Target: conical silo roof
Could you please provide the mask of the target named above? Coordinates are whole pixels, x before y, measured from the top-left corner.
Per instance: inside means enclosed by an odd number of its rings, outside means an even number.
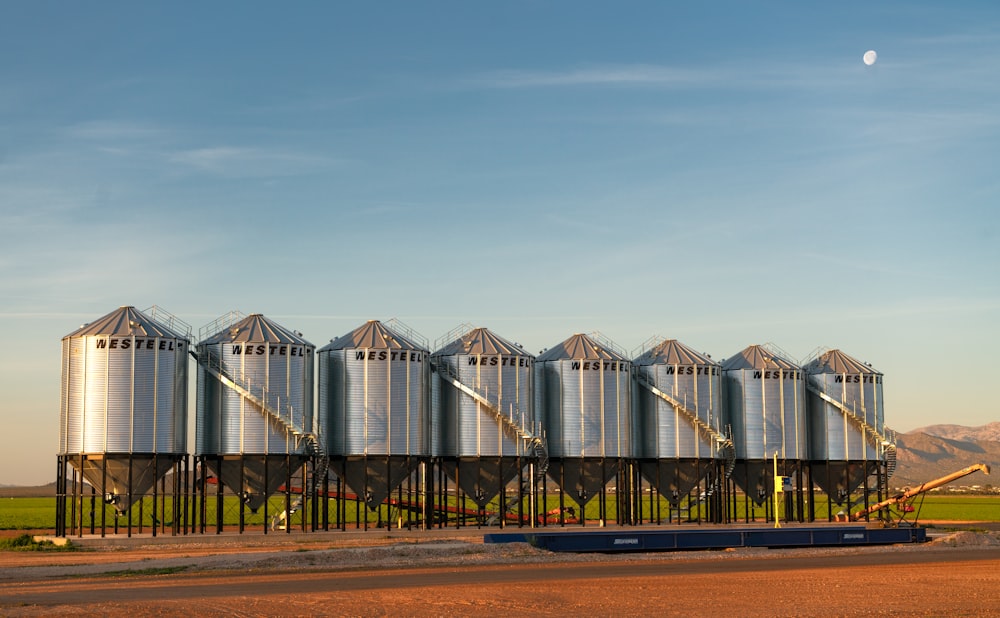
[[[163,337],[181,339],[187,338],[147,316],[133,306],[122,306],[100,318],[83,326],[66,336],[65,338],[90,336],[128,336]]]
[[[549,349],[537,358],[538,362],[561,360],[603,360],[626,361],[630,360],[620,354],[604,346],[587,335],[578,333],[573,335],[559,344]]]
[[[700,353],[674,339],[669,339],[661,342],[641,355],[633,361],[634,365],[719,365],[707,356]]]
[[[881,375],[881,373],[870,366],[850,356],[838,349],[830,350],[808,363],[804,368],[809,374],[821,374],[825,373],[838,374],[874,374]]]
[[[478,355],[508,355],[531,356],[519,346],[493,333],[489,329],[480,327],[471,329],[459,338],[447,344],[435,353],[435,356],[448,356],[461,354]]]
[[[773,369],[791,370],[800,369],[797,365],[773,353],[763,346],[759,345],[751,345],[723,362],[722,367],[725,371],[745,369]]]
[[[200,343],[210,345],[219,343],[244,342],[284,344],[312,345],[299,334],[280,325],[260,314],[252,314],[209,337]]]
[[[406,337],[395,332],[376,319],[369,321],[345,335],[340,337],[323,347],[319,351],[328,351],[346,349],[390,349],[413,350],[424,350],[425,348],[415,343]]]

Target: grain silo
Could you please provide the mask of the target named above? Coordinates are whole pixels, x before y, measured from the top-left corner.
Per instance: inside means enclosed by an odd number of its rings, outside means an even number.
[[[884,420],[882,374],[867,364],[861,362],[839,350],[828,350],[804,365],[808,395],[808,408],[810,431],[810,465],[813,482],[827,493],[832,503],[843,504],[856,489],[866,482],[869,476],[878,474],[878,485],[894,470],[895,458],[894,434],[885,427]]]
[[[705,494],[712,495],[721,487],[721,481],[731,471],[735,456],[733,444],[723,423],[723,403],[721,391],[721,367],[708,356],[697,352],[676,340],[669,339],[657,341],[633,361],[637,387],[634,404],[637,414],[637,446],[642,476],[676,507],[686,495],[706,478]]]
[[[623,464],[633,457],[631,396],[632,376],[632,362],[609,341],[595,333],[591,335],[575,334],[538,356],[536,360],[536,404],[548,446],[549,462],[548,475],[561,487],[560,502],[566,494],[581,507],[598,494],[604,495],[606,484],[620,472],[627,476]],[[602,499],[600,519],[605,520],[605,505]],[[617,512],[620,519],[625,513],[620,507]],[[618,483],[616,490],[625,488]]]
[[[313,425],[313,378],[314,346],[295,331],[290,330],[259,314],[243,315],[235,310],[200,329],[202,338],[197,347],[198,373],[197,425],[196,430],[197,454],[202,465],[215,473],[222,484],[241,497],[243,502],[255,513],[282,484],[288,484],[291,478],[314,453],[317,446]]]
[[[546,465],[544,445],[540,437],[540,427],[534,416],[534,357],[519,346],[485,329],[464,325],[439,339],[439,349],[430,357],[433,370],[432,391],[432,455],[439,458],[447,475],[482,509],[516,477],[530,461],[536,466]]]
[[[429,455],[429,350],[417,335],[398,322],[386,324],[373,319],[319,349],[318,399],[321,434],[326,436],[331,468],[359,497],[369,508],[376,509]]]
[[[72,492],[65,487],[67,464],[76,469],[88,483],[122,514],[148,492],[173,467],[176,481],[179,477],[177,466],[187,460],[187,357],[190,327],[156,308],[142,312],[130,306],[123,306],[67,335],[62,341],[62,382],[60,406],[60,496],[60,507],[64,507],[67,494],[81,491],[83,486],[75,483]],[[66,514],[60,510],[58,528],[66,523]],[[83,510],[81,505],[78,521],[71,522],[71,526],[82,525]]]
[[[758,505],[763,505],[770,497],[774,488],[773,460],[777,458],[779,475],[798,477],[801,490],[801,464],[807,457],[806,408],[803,370],[768,347],[758,345],[751,345],[722,363],[727,418],[732,429],[737,463],[731,478],[746,492],[747,497]]]

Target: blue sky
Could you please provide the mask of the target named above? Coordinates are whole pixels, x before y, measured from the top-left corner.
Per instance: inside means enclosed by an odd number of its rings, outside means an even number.
[[[161,306],[198,328],[227,311],[261,312],[320,345],[369,319],[399,318],[433,341],[462,322],[485,326],[537,353],[576,332],[600,331],[630,352],[655,335],[675,338],[720,360],[753,343],[773,342],[801,361],[818,347],[840,348],[885,373],[886,424],[902,432],[933,423],[977,425],[1000,420],[991,367],[1000,339],[1000,173],[1000,9],[992,2],[849,2],[826,5],[788,1],[691,3],[467,2],[304,3],[4,3],[0,10],[0,313],[7,336],[0,355],[0,484],[53,481],[58,435],[60,339],[120,305]],[[880,54],[875,66],[861,63],[868,48]]]

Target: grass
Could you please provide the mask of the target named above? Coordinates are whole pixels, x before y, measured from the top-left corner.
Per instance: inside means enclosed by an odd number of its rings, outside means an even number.
[[[918,521],[931,520],[999,522],[1000,518],[1000,495],[970,495],[936,493],[925,495],[923,501],[918,497],[912,504],[919,510],[907,516],[911,522],[918,515]],[[0,500],[0,529],[10,530],[52,529],[55,525],[55,498],[11,498]],[[255,514],[245,511],[246,525],[257,526],[270,523],[270,518],[282,511],[285,504],[284,495],[271,498],[268,507],[268,520],[264,521],[263,508]],[[353,527],[367,518],[369,525],[376,524],[380,515],[365,508],[355,510],[354,502],[349,502],[346,509],[347,525]],[[227,496],[223,504],[224,525],[231,528],[239,524],[239,502],[235,497]],[[825,521],[828,513],[826,497],[817,493],[815,507],[816,521]],[[608,494],[606,516],[609,521],[615,521],[617,504],[614,494]],[[590,521],[598,519],[598,497],[586,504],[585,515]],[[142,521],[144,529],[148,529],[152,522],[151,502],[144,505]],[[208,503],[207,521],[212,528],[216,522],[215,501],[213,496]],[[116,520],[113,506],[105,505],[105,523],[111,528]],[[91,519],[89,497],[84,500],[84,526],[89,528]],[[550,493],[544,511],[558,508],[558,496]],[[99,498],[95,503],[94,522],[100,527],[102,502]],[[133,506],[132,520],[133,530],[139,525],[139,506]],[[660,516],[665,522],[668,512],[667,501],[660,502]],[[302,510],[292,516],[292,527],[301,526]],[[742,519],[744,512],[742,497],[737,500],[737,518]],[[645,496],[642,508],[645,518],[650,516],[649,499]],[[334,501],[330,501],[330,526],[334,526]],[[383,522],[390,518],[387,507],[383,506],[381,512]],[[487,511],[496,512],[499,508],[495,502],[487,506]],[[121,517],[118,522],[121,529],[127,526],[127,517]],[[579,511],[578,506],[567,497],[565,504]],[[755,510],[758,518],[763,518],[764,509],[758,506]],[[170,516],[170,502],[167,498],[165,514],[168,520]],[[846,506],[834,505],[834,511],[847,510]],[[850,509],[853,513],[862,506],[854,504]],[[691,512],[691,518],[697,518],[697,507]],[[475,508],[470,500],[466,505],[470,510]],[[475,525],[474,518],[470,518],[466,524]],[[396,514],[394,509],[392,518],[394,525]],[[688,517],[686,509],[682,515]],[[453,495],[450,501],[455,504]]]
[[[8,498],[0,499],[0,529],[11,530],[49,529],[54,527],[56,498]]]
[[[19,551],[71,551],[77,549],[69,542],[59,547],[50,541],[35,541],[31,535],[26,534],[22,534],[13,538],[0,538],[0,550]]]
[[[966,495],[930,494],[922,502],[918,496],[911,504],[918,510],[913,515],[919,515],[919,520],[972,521],[992,522],[1000,521],[1000,496],[994,495]]]

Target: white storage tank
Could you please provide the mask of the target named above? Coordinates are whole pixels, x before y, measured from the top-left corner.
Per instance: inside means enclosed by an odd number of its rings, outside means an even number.
[[[325,435],[333,471],[339,474],[356,493],[364,496],[369,507],[376,507],[409,475],[422,459],[429,456],[429,350],[419,337],[397,322],[392,327],[372,319],[319,350],[319,413],[321,434]]]
[[[807,379],[810,438],[810,456],[813,479],[837,504],[842,504],[852,492],[862,484],[866,476],[875,473],[889,451],[894,449],[889,431],[884,426],[883,375],[872,367],[837,349],[824,352],[803,366]]]
[[[313,386],[314,346],[297,332],[286,328],[260,314],[243,315],[232,311],[202,329],[206,335],[197,346],[198,366],[197,452],[227,487],[240,494],[254,511],[309,459],[311,446],[300,435],[313,432]]]
[[[655,343],[633,361],[637,387],[634,403],[637,414],[638,455],[643,459],[640,468],[645,479],[656,487],[674,506],[704,478],[720,468],[716,465],[724,459],[733,457],[732,446],[722,422],[721,367],[710,358],[673,339],[664,339]]]
[[[633,428],[631,403],[632,363],[615,345],[597,335],[575,334],[536,357],[536,404],[547,441],[550,460],[548,474],[559,486],[581,506],[595,496],[617,472],[623,460],[634,457],[632,434]]]
[[[505,487],[534,454],[525,438],[538,432],[533,403],[534,357],[519,346],[486,329],[463,326],[442,338],[443,344],[431,357],[433,371],[432,388],[432,455],[441,457],[446,473],[482,508]]]
[[[737,464],[732,477],[757,504],[764,504],[773,489],[773,459],[776,455],[779,462],[779,473],[790,475],[808,455],[804,372],[798,365],[764,346],[751,345],[722,363],[723,385],[726,392],[727,418],[732,428]]]
[[[145,313],[131,306],[123,306],[65,336],[62,341],[62,382],[60,406],[60,455],[80,471],[85,478],[122,512],[149,490],[187,451],[187,359],[190,328],[172,316],[162,322]]]

